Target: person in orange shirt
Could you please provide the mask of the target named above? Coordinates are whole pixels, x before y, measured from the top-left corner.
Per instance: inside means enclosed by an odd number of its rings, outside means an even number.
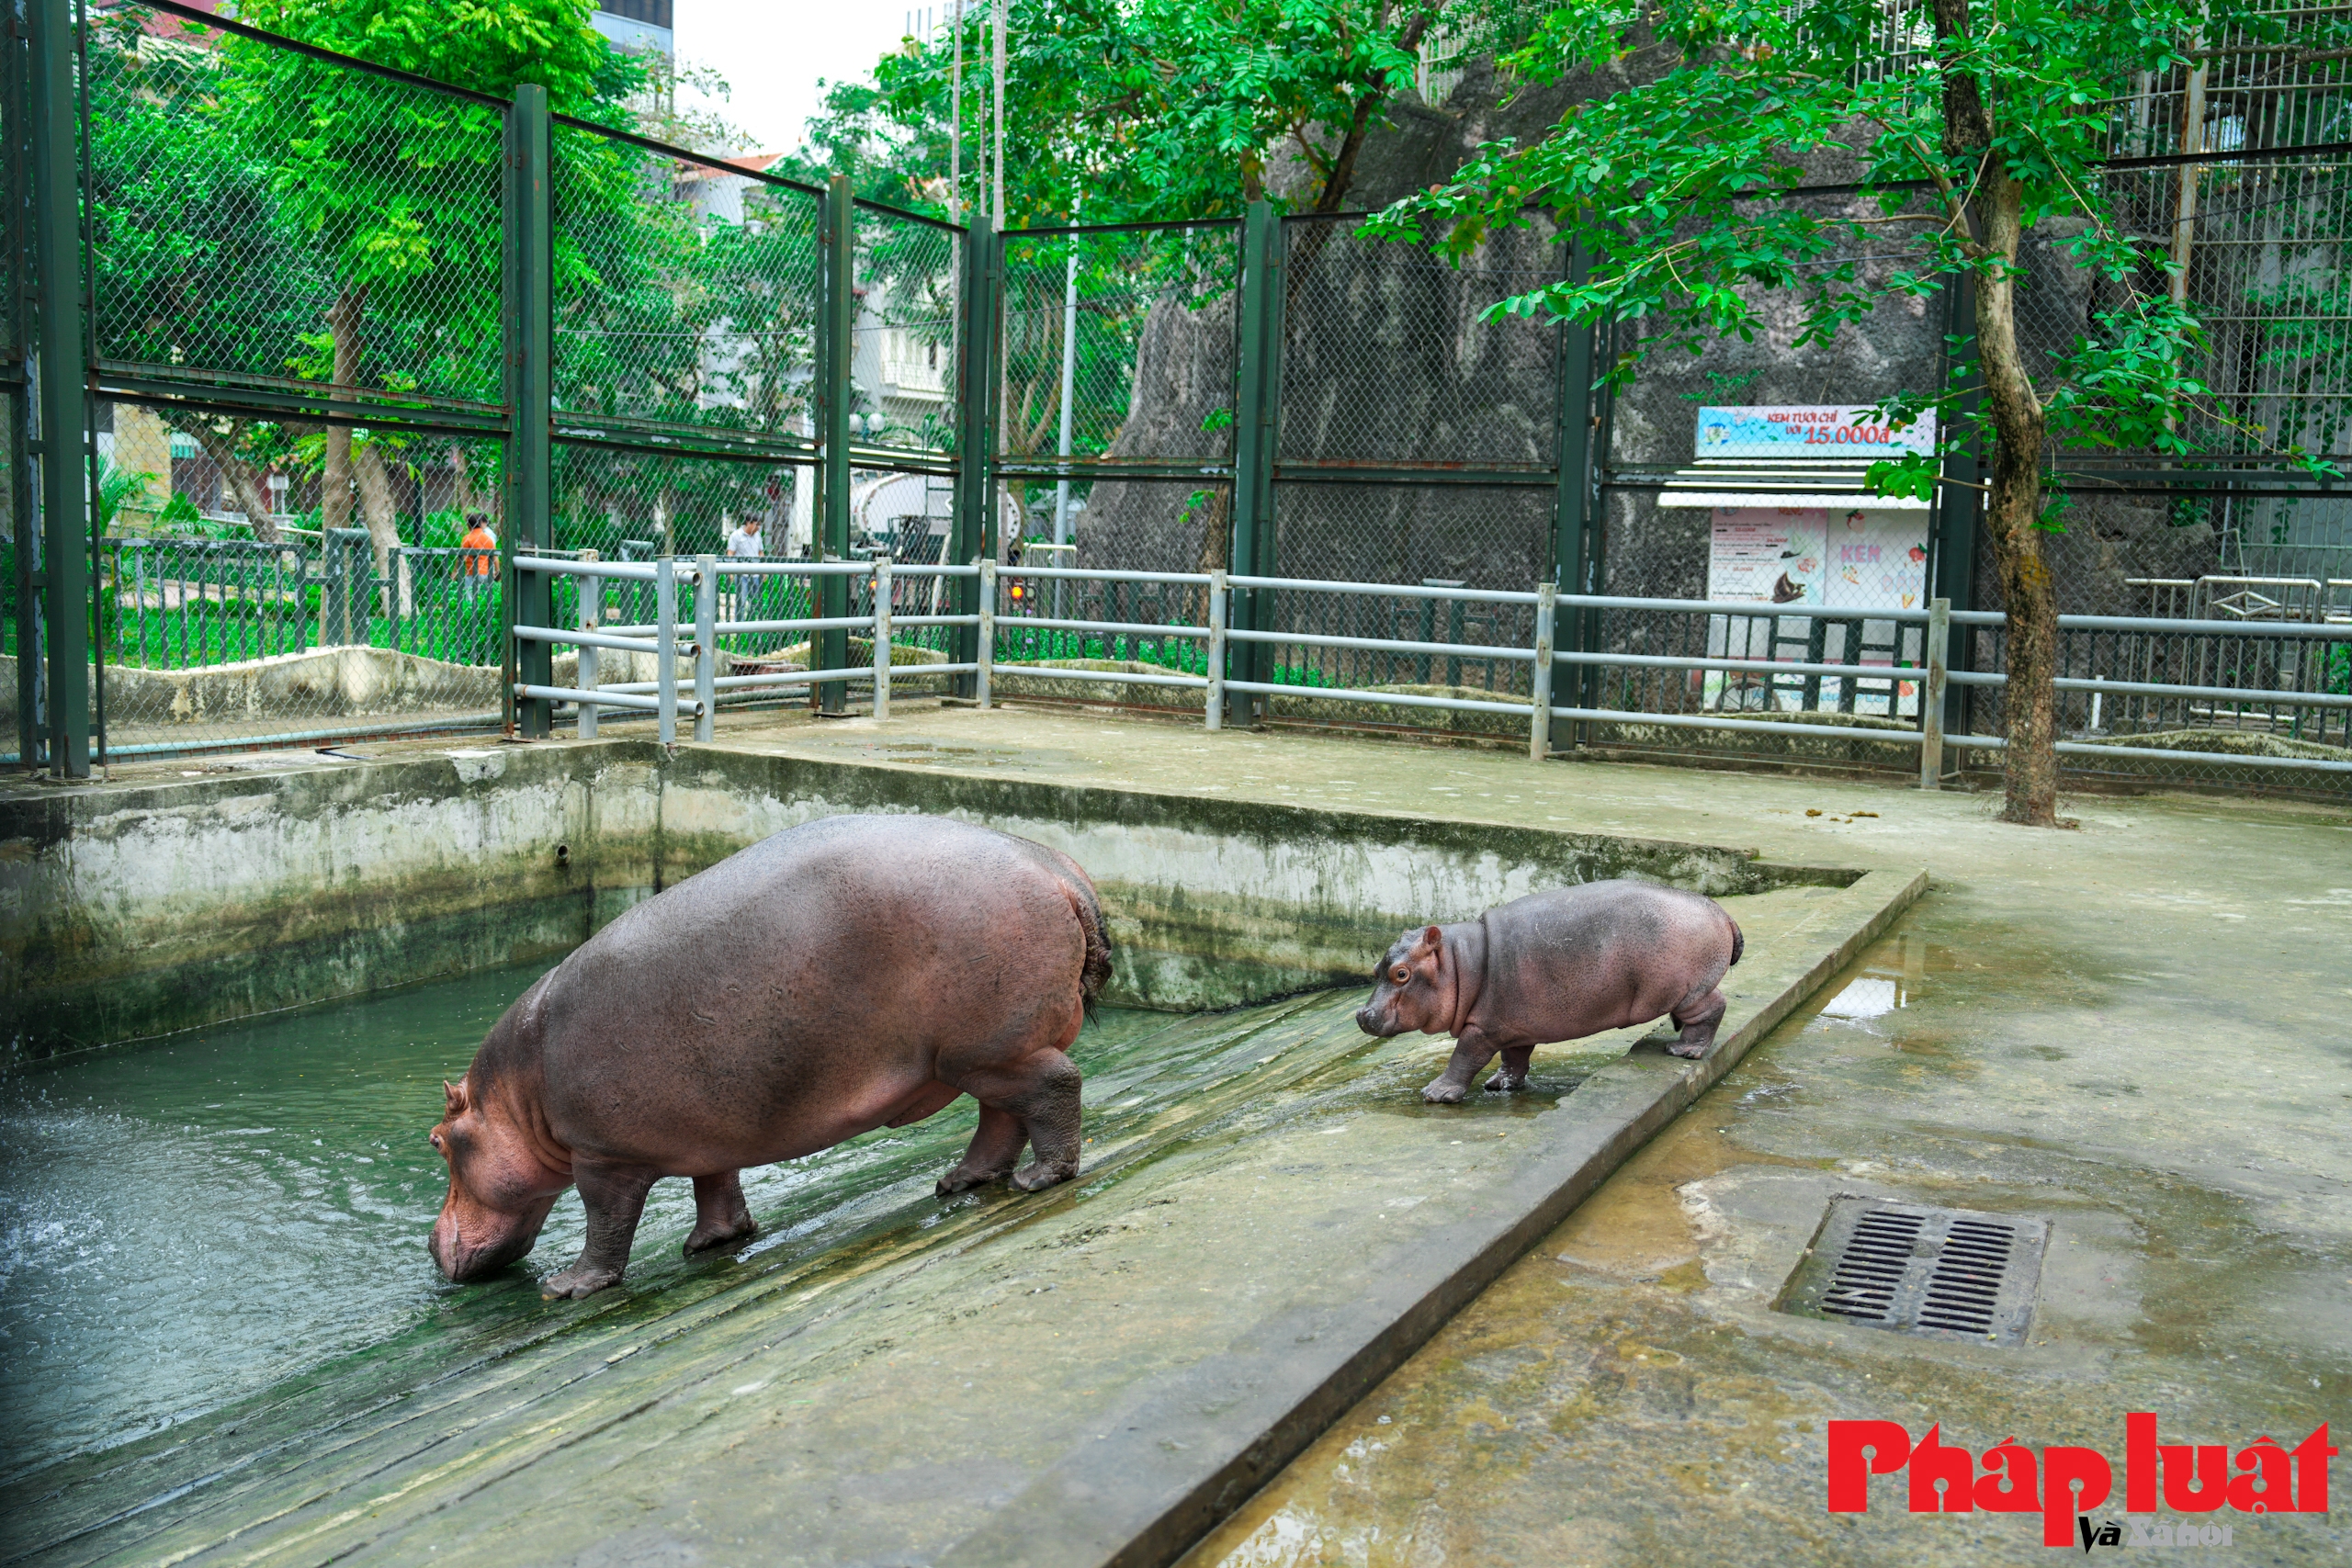
[[[469,601],[481,596],[496,582],[499,574],[498,540],[481,513],[469,513],[469,529],[461,541],[461,548],[468,553],[460,557],[462,596]]]

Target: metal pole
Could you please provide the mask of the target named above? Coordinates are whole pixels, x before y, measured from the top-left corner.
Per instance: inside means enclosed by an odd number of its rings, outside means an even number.
[[[1931,599],[1925,640],[1926,677],[1920,694],[1922,740],[1919,767],[1919,788],[1931,791],[1940,788],[1944,729],[1943,701],[1947,685],[1946,647],[1949,639],[1951,602],[1945,597]]]
[[[1066,462],[1072,456],[1075,341],[1077,327],[1077,236],[1067,236],[1062,352],[1060,372],[1057,455]],[[1057,481],[1054,541],[1057,547],[1069,543],[1070,480],[1066,472]],[[1053,613],[1056,619],[1064,616],[1063,581],[1057,579],[1053,583]],[[1078,220],[1080,198],[1073,197],[1072,219]],[[1055,564],[1070,564],[1057,550]]]
[[[1225,677],[1227,644],[1227,626],[1229,591],[1228,573],[1223,567],[1211,570],[1207,610],[1207,685],[1204,725],[1208,731],[1222,730],[1226,698]]]
[[[551,546],[551,354],[552,214],[550,194],[551,124],[545,87],[527,84],[517,87],[505,117],[504,244],[505,368],[503,389],[512,425],[506,465],[503,618],[508,630],[506,661],[509,689],[515,679],[537,686],[552,684],[552,645],[542,642],[516,643],[510,631],[515,626],[552,626],[552,575],[514,570],[515,555],[541,553]],[[517,731],[527,737],[545,737],[551,730],[552,703],[546,699],[525,699],[510,714]]]
[[[995,0],[994,29],[992,164],[993,197],[990,228],[1001,232],[1005,226],[1004,161],[1005,81],[1007,70],[1007,32],[1006,0]]]
[[[605,589],[602,578],[591,576],[579,579],[579,626],[585,631],[600,628]],[[599,649],[584,644],[579,649],[576,687],[582,691],[595,691],[599,677]],[[577,705],[578,722],[577,732],[581,739],[596,739],[598,731],[597,704],[582,701]],[[580,558],[584,562],[596,562],[600,558],[599,551],[582,549]]]
[[[1555,490],[1550,577],[1573,593],[1597,593],[1597,511],[1592,478],[1595,434],[1600,422],[1592,405],[1596,326],[1563,323],[1559,330],[1560,373],[1555,416]],[[1554,642],[1577,651],[1590,651],[1598,636],[1600,612],[1579,606],[1570,610],[1564,637],[1555,621]],[[1583,283],[1589,276],[1590,254],[1580,243],[1571,247],[1566,262],[1566,278],[1572,285]],[[1572,669],[1571,681],[1579,684],[1572,700],[1589,695],[1580,688],[1586,672]]]
[[[950,129],[950,186],[946,206],[948,221],[952,224],[961,221],[960,182],[960,111],[964,53],[962,23],[965,0],[949,0],[954,39],[951,80]]]
[[[1557,585],[1548,579],[1538,582],[1534,624],[1534,660],[1532,673],[1530,752],[1532,760],[1542,762],[1550,755],[1550,732]]]
[[[707,554],[696,557],[695,611],[696,630],[694,671],[695,693],[698,710],[694,720],[693,739],[699,744],[712,741],[715,723],[716,626],[718,597],[718,557]]]
[[[1001,242],[991,231],[971,228],[966,231],[957,357],[956,461],[950,541],[943,558],[962,561],[996,558],[993,519],[993,419]],[[982,595],[977,580],[958,578],[952,586],[956,615],[976,615]],[[978,632],[959,626],[955,635],[956,662],[973,662],[979,659]],[[978,678],[956,677],[958,695],[977,695]]]
[[[676,721],[676,613],[674,557],[664,554],[655,561],[656,664],[657,738],[665,749],[674,743]]]
[[[1280,220],[1266,201],[1250,205],[1244,220],[1237,404],[1231,570],[1240,575],[1274,576],[1272,464],[1279,386],[1273,363],[1280,340],[1283,295],[1280,274],[1283,236]],[[1245,589],[1233,592],[1228,612],[1231,626],[1240,630],[1266,629],[1271,609],[1261,591]],[[1263,683],[1271,655],[1265,644],[1246,643],[1236,659],[1240,679]],[[1244,724],[1252,722],[1263,698],[1238,694],[1232,717]]]
[[[90,771],[90,550],[85,448],[87,417],[84,362],[74,17],[72,0],[36,0],[31,41],[35,254],[34,293],[39,307],[37,381],[39,489],[46,592],[43,598],[50,771],[54,777],[86,778]]]
[[[997,564],[992,558],[983,556],[978,560],[978,575],[977,665],[975,690],[978,705],[984,710],[990,706],[993,652],[996,637]]]
[[[821,435],[820,561],[848,559],[850,523],[850,406],[853,395],[854,246],[854,210],[848,177],[837,174],[830,181],[822,231],[824,294],[820,339]],[[839,670],[847,663],[847,630],[837,627],[818,634],[811,646],[812,668]],[[819,616],[837,619],[849,614],[849,578],[829,574],[818,580]],[[819,685],[819,705],[822,713],[839,715],[846,708],[846,683],[835,680]]]
[[[874,628],[872,636],[872,654],[874,675],[873,716],[877,721],[889,719],[891,665],[891,631],[892,563],[888,556],[879,556],[874,562]]]
[[[1975,486],[1984,479],[1984,455],[1975,439],[1947,445],[1941,463],[1942,476],[1964,482],[1939,485],[1931,519],[1933,530],[1928,591],[1963,611],[1976,609],[1975,589],[1982,491]],[[1982,367],[1974,354],[1976,279],[1973,274],[1962,273],[1948,286],[1946,321],[1947,367],[1952,355],[1965,355],[1971,366],[1962,391],[1967,405],[1959,411],[1963,419],[1983,403]],[[1940,725],[1947,733],[1973,733],[1970,686],[1955,686],[1947,691]],[[1975,632],[1965,625],[1951,627],[1941,654],[1949,668],[1973,669]]]

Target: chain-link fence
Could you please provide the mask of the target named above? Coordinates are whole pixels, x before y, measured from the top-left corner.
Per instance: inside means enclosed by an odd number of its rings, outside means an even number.
[[[1444,596],[1555,582],[1624,596],[1705,599],[1713,526],[1708,512],[1658,504],[1666,472],[1691,462],[1700,404],[1865,402],[1942,382],[1954,318],[1944,302],[1895,297],[1829,344],[1795,347],[1792,315],[1770,312],[1758,339],[1653,366],[1620,394],[1589,393],[1584,372],[1629,344],[1638,322],[1582,335],[1491,308],[1559,276],[1568,258],[1542,226],[1500,233],[1463,263],[1360,235],[1358,215],[1035,230],[977,241],[939,220],[544,110],[546,248],[533,253],[513,186],[534,124],[522,107],[274,39],[169,0],[92,6],[79,37],[90,344],[95,644],[115,750],[492,721],[509,685],[510,555],[875,558],[920,570],[989,546],[1003,563],[1398,583],[1419,596],[1257,590],[1234,601],[1251,626],[1301,640],[1243,645],[1256,681],[1301,691],[1264,708],[1273,719],[1458,727],[1434,711],[1315,704],[1316,687],[1527,701],[1529,661],[1475,652],[1531,644],[1532,607]],[[2346,742],[2342,707],[2283,699],[2342,694],[2346,646],[2262,635],[2266,622],[2352,620],[2352,525],[2340,500],[2288,487],[2258,462],[2282,444],[2343,447],[2351,370],[2343,164],[2322,148],[2340,107],[2345,62],[2233,53],[2224,51],[2118,98],[2116,154],[2216,160],[2109,169],[2107,186],[2135,231],[2168,235],[2183,296],[2207,321],[2210,400],[2181,425],[2208,457],[2151,478],[2152,454],[2075,444],[2057,455],[2068,505],[2045,547],[2064,611],[2244,623],[2245,633],[2068,633],[2064,675],[2183,691],[2061,694],[2068,736],[2249,757],[2331,755]],[[1633,714],[1794,716],[1837,732],[1820,745],[1589,720],[1562,739],[1592,747],[1905,765],[1868,731],[1917,725],[1920,630],[1879,619],[1564,607],[1562,648],[1672,658],[1885,665],[1886,678],[1564,666],[1562,703]],[[1197,674],[1199,641],[1148,628],[1201,625],[1208,600],[1193,583],[1004,579],[997,658],[1023,665],[1078,660]],[[2025,253],[2019,333],[2042,374],[2116,302],[2045,225]],[[7,653],[24,652],[33,547],[23,375],[8,384]],[[722,620],[870,614],[871,581],[731,578]],[[1997,610],[1999,576],[1949,503],[1926,525],[1939,593]],[[774,630],[725,635],[730,671],[865,660],[854,637]],[[644,625],[639,585],[552,586],[556,624]],[[536,475],[512,407],[529,355],[544,355],[551,457]],[[898,615],[944,615],[965,587],[915,572],[893,584]],[[1998,691],[1971,686],[1955,698],[1955,733],[1998,733]],[[935,626],[898,632],[909,665],[948,660],[957,634]],[[1996,629],[1957,636],[1962,668],[2001,669]],[[545,344],[533,321],[524,254],[545,255]],[[1899,264],[1893,239],[1852,258],[1863,285]],[[1444,650],[1340,649],[1317,639],[1370,637]],[[11,218],[28,209],[23,160],[10,162]],[[1833,190],[1799,198],[1833,213],[1862,198]],[[22,93],[9,96],[9,145],[23,144]],[[2268,782],[2233,761],[2211,776]]]

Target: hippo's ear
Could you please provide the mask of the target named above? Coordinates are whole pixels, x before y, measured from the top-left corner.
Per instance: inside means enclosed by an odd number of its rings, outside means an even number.
[[[445,1098],[445,1117],[453,1119],[467,1108],[469,1101],[468,1086],[462,1078],[458,1084],[453,1085],[444,1079]]]
[[[1419,946],[1426,951],[1436,951],[1442,947],[1442,931],[1439,926],[1433,924],[1426,927],[1419,935]]]

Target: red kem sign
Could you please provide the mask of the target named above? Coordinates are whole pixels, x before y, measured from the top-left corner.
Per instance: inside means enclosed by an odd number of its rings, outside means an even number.
[[[2037,1453],[2007,1438],[1980,1457],[1941,1441],[1935,1425],[1915,1445],[1901,1424],[1884,1420],[1833,1420],[1827,1423],[1827,1512],[1858,1514],[1869,1510],[1869,1477],[1907,1472],[1907,1501],[1910,1513],[1990,1511],[2042,1514],[2044,1545],[2062,1548],[2075,1543],[2075,1516],[2106,1503],[2114,1484],[2110,1462],[2096,1449],[2049,1445]],[[2324,1423],[2290,1451],[2265,1435],[2233,1455],[2225,1444],[2160,1444],[2155,1415],[2133,1412],[2125,1417],[2124,1510],[2144,1515],[2163,1506],[2182,1514],[2210,1513],[2225,1506],[2245,1513],[2327,1513],[2328,1460],[2336,1454]]]

